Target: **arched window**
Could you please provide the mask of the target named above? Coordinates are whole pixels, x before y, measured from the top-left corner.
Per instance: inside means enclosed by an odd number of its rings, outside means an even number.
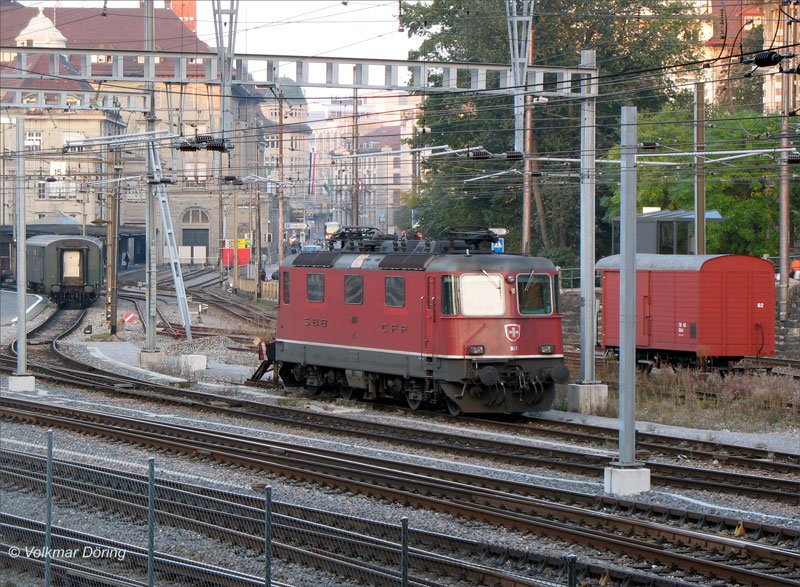
[[[209,218],[208,214],[205,210],[198,208],[190,208],[184,212],[182,219],[183,224],[209,224]]]

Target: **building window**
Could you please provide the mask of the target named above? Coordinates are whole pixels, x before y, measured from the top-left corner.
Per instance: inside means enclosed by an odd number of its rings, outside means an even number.
[[[401,174],[397,173],[396,173],[394,174],[393,175],[393,184],[397,185],[401,183]]]
[[[46,197],[46,184],[44,181],[41,181],[37,182],[37,194],[39,199],[45,199]]]
[[[186,211],[185,211],[182,218],[182,222],[185,224],[209,224],[209,217],[206,211],[198,208],[192,208]]]
[[[26,131],[25,136],[24,143],[26,151],[42,151],[42,131]]]

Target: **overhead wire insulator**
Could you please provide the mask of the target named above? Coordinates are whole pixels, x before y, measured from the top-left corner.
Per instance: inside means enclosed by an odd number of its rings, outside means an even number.
[[[775,51],[762,51],[764,52],[757,53],[753,59],[753,64],[757,67],[770,67],[778,64],[782,60],[782,56]]]
[[[484,149],[476,149],[468,152],[467,155],[468,159],[483,160],[490,159],[492,155],[490,152]]]
[[[508,151],[503,158],[507,160],[523,160],[524,156],[522,152],[518,151]]]

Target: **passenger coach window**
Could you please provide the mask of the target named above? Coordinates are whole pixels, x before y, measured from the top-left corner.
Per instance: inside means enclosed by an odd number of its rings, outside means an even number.
[[[345,275],[345,304],[363,304],[363,276],[357,275]]]
[[[289,272],[283,272],[282,278],[280,281],[280,285],[283,289],[283,304],[289,304],[290,300],[290,276]]]
[[[404,307],[405,303],[405,296],[404,277],[386,277],[385,284],[385,305],[391,307]]]
[[[442,276],[442,283],[441,292],[442,302],[441,311],[442,315],[455,315],[459,314],[457,288],[457,280],[455,276],[450,275]]]
[[[552,298],[549,274],[530,275],[518,275],[517,280],[517,291],[519,312],[524,315],[543,315],[552,313]]]
[[[311,302],[324,302],[324,274],[309,273],[307,276],[307,300]]]

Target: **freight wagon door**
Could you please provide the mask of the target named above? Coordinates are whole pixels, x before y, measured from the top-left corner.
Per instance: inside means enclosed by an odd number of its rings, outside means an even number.
[[[65,285],[83,285],[83,273],[81,259],[81,250],[64,250],[62,254],[62,283]]]
[[[637,270],[636,275],[636,336],[636,347],[647,347],[651,346],[652,322],[651,299],[651,271]]]
[[[724,306],[722,318],[724,322],[723,327],[724,332],[722,354],[726,356],[744,356],[751,353],[751,338],[754,333],[754,328],[750,301],[753,297],[752,292],[751,275],[746,272],[739,272],[729,271],[724,274]]]
[[[435,276],[427,276],[426,283],[426,293],[424,302],[423,333],[423,354],[432,354],[434,349],[434,325],[435,293]]]

